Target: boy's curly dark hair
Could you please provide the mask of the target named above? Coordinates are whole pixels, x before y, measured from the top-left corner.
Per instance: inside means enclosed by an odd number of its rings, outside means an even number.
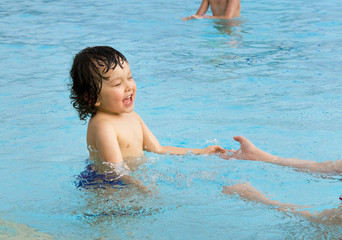
[[[86,117],[93,117],[96,113],[95,104],[98,100],[98,95],[100,94],[103,79],[107,79],[103,75],[110,69],[115,69],[118,65],[122,68],[124,62],[128,62],[123,54],[111,47],[105,46],[97,46],[95,47],[87,47],[75,55],[70,73],[72,81],[69,85],[71,93],[70,94],[70,99],[73,106],[77,111],[80,119],[86,121]]]

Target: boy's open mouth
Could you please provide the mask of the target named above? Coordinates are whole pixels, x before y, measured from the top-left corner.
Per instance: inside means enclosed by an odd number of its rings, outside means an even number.
[[[128,96],[129,97],[124,98],[123,103],[126,105],[131,105],[133,101],[132,96],[132,94]]]

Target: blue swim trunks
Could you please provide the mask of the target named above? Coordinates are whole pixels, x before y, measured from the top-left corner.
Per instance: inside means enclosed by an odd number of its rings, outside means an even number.
[[[96,171],[94,169],[91,163],[89,163],[86,167],[86,169],[79,174],[76,178],[75,184],[77,188],[94,189],[99,189],[97,188],[105,189],[110,187],[114,188],[121,189],[127,186],[124,182],[119,179],[118,180],[118,175],[114,173],[113,172],[104,174],[100,174]]]

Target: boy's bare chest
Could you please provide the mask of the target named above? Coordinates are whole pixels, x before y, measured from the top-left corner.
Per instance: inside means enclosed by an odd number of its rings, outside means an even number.
[[[128,118],[115,122],[115,126],[117,133],[118,141],[123,157],[128,156],[137,156],[142,154],[143,150],[143,135],[142,128],[141,124],[138,119],[134,118]]]

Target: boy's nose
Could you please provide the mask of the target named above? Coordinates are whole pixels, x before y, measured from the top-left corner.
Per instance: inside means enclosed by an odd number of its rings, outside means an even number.
[[[130,91],[133,87],[133,84],[132,83],[127,81],[125,85],[125,89],[126,91]]]

